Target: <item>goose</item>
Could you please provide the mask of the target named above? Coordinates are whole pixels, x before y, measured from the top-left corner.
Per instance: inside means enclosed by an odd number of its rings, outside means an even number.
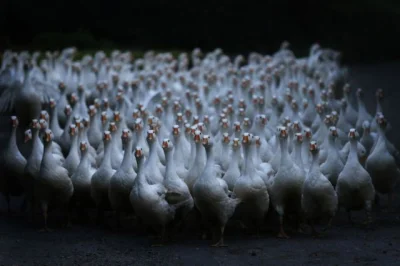
[[[78,128],[75,124],[71,124],[69,128],[69,133],[71,137],[71,146],[68,154],[63,165],[64,168],[67,169],[69,176],[73,175],[80,162],[80,156],[78,151],[79,149],[79,144],[78,131],[82,128]],[[80,125],[79,122],[78,125]]]
[[[97,216],[97,223],[103,222],[104,216],[104,211],[110,207],[108,196],[109,185],[111,177],[115,174],[116,170],[111,167],[112,143],[111,131],[105,131],[103,134],[104,152],[104,156],[101,163],[99,167],[96,171],[92,176],[91,183],[91,196],[96,204],[98,213]]]
[[[179,164],[175,165],[176,172],[179,177],[183,180],[187,179],[188,171],[183,162],[186,161],[184,157],[189,155],[184,151],[183,146],[184,144],[180,141],[182,141],[182,135],[180,131],[179,125],[174,125],[172,134],[175,145],[174,144],[173,161],[177,162],[181,162]]]
[[[191,193],[193,196],[193,186],[203,171],[206,164],[206,158],[205,158],[203,153],[204,149],[201,149],[202,142],[201,141],[202,134],[199,130],[195,130],[193,138],[193,140],[195,144],[195,158],[192,167],[189,169],[187,177],[184,181],[188,186]]]
[[[94,207],[94,203],[91,197],[91,181],[93,174],[97,171],[92,166],[90,162],[88,149],[89,145],[86,141],[81,141],[79,147],[81,153],[81,157],[80,162],[78,166],[72,175],[71,178],[74,188],[74,192],[73,196],[71,200],[71,207],[75,207],[82,211],[79,215],[86,215],[85,212],[87,208]]]
[[[237,207],[237,211],[241,214],[241,220],[254,223],[257,229],[257,232],[264,219],[269,208],[269,196],[266,183],[255,170],[251,150],[252,139],[249,133],[244,133],[242,141],[243,144],[245,161],[243,172],[237,180],[234,186],[233,192],[236,197],[240,198],[241,204]]]
[[[251,150],[250,155],[253,159],[256,166],[256,170],[259,174],[266,184],[268,183],[270,178],[275,174],[275,172],[272,167],[269,163],[262,162],[260,156],[260,149],[262,145],[262,142],[260,137],[259,136],[255,136],[250,133],[250,135],[253,140],[251,143]]]
[[[346,101],[345,117],[349,124],[353,127],[355,126],[358,118],[358,114],[357,112],[352,105],[350,97],[351,89],[349,84],[345,84],[345,85],[343,88],[344,97]]]
[[[226,182],[230,191],[233,191],[233,189],[235,185],[238,178],[240,177],[241,173],[239,165],[239,163],[241,155],[241,148],[240,141],[238,138],[234,138],[231,145],[232,147],[232,151],[229,165],[227,170],[223,176],[224,181]]]
[[[356,93],[358,106],[358,115],[356,123],[356,127],[357,133],[358,131],[361,136],[363,133],[363,125],[364,121],[368,121],[369,122],[373,120],[373,118],[368,112],[366,109],[363,99],[364,94],[362,89],[360,88],[359,88]]]
[[[144,165],[143,172],[147,179],[149,184],[162,184],[164,178],[163,177],[163,173],[165,173],[165,167],[159,162],[156,149],[156,143],[157,141],[155,133],[153,130],[148,130],[146,139],[149,147],[150,147],[150,150],[149,155]]]
[[[201,213],[203,221],[210,223],[219,229],[219,240],[212,246],[219,247],[224,246],[224,237],[223,239],[226,224],[233,214],[237,206],[240,202],[239,198],[234,199],[229,197],[227,192],[225,189],[217,179],[217,174],[215,171],[213,149],[213,140],[208,136],[204,136],[202,142],[205,148],[207,159],[206,164],[199,177],[195,179],[193,186],[192,193],[194,199],[195,205]],[[195,136],[195,140],[200,137],[200,133],[198,130]]]
[[[164,242],[166,227],[169,223],[173,221],[177,207],[181,206],[169,204],[167,195],[168,191],[162,183],[149,184],[146,177],[142,171],[143,169],[143,150],[138,146],[135,151],[135,156],[137,160],[138,170],[136,178],[129,196],[130,202],[136,214],[149,225],[161,227],[161,241]]]
[[[168,139],[163,139],[162,146],[165,153],[166,161],[166,167],[164,179],[163,184],[168,191],[166,196],[167,201],[171,204],[178,204],[181,206],[176,209],[174,220],[179,221],[183,221],[186,217],[188,213],[192,210],[194,206],[194,202],[188,187],[181,177],[178,176],[176,169],[176,165],[173,157],[173,153],[175,152],[173,143]]]
[[[7,210],[9,214],[11,212],[10,201],[10,196],[19,196],[23,194],[23,190],[22,183],[24,181],[22,177],[24,173],[24,171],[27,161],[18,149],[16,137],[17,128],[19,124],[18,118],[15,116],[11,116],[11,135],[6,148],[2,151],[0,159],[1,165],[3,171],[3,175],[0,179],[0,192],[5,196],[7,203]]]
[[[279,137],[281,157],[280,158],[280,166],[270,185],[269,193],[272,203],[272,205],[279,215],[280,229],[278,235],[281,238],[288,238],[283,226],[283,217],[291,212],[295,212],[298,216],[301,211],[301,194],[303,183],[305,178],[304,173],[292,160],[288,152],[288,133],[286,127],[279,127]]]
[[[135,179],[137,175],[133,168],[132,159],[132,132],[128,129],[123,129],[121,138],[123,143],[124,150],[125,150],[123,159],[121,165],[111,178],[108,191],[108,196],[111,206],[116,212],[117,221],[117,225],[120,226],[120,212],[123,211],[132,212],[132,207],[129,200],[129,196]]]
[[[102,141],[101,126],[101,120],[100,113],[97,112],[97,107],[96,109],[95,105],[90,105],[88,110],[90,119],[90,126],[87,133],[89,142],[91,146],[97,149]]]
[[[370,175],[376,192],[383,194],[387,194],[388,196],[389,207],[391,207],[393,191],[396,184],[400,179],[400,171],[396,164],[395,160],[388,150],[386,142],[386,137],[384,132],[386,125],[386,120],[384,116],[380,115],[377,120],[378,127],[378,139],[374,149],[368,157],[366,163],[366,169]]]
[[[372,149],[372,148],[376,142],[377,136],[371,132],[371,127],[370,122],[366,121],[364,121],[362,125],[363,129],[363,133],[361,139],[360,138],[360,143],[363,145],[366,150],[366,154],[368,155],[371,153]]]
[[[363,168],[358,159],[357,152],[357,131],[353,128],[349,130],[350,152],[343,169],[338,177],[336,185],[336,191],[338,198],[339,206],[343,206],[348,213],[350,222],[351,220],[351,211],[365,208],[367,217],[366,222],[369,225],[372,221],[371,213],[372,203],[375,197],[375,189],[371,177],[367,171]]]
[[[51,151],[53,135],[51,130],[47,129],[43,138],[44,144],[44,150],[39,173],[34,182],[34,194],[35,198],[40,204],[44,219],[44,231],[50,231],[47,225],[48,213],[48,207],[52,204],[60,204],[66,206],[67,214],[68,212],[68,205],[74,191],[74,187],[66,169],[61,164],[54,156]],[[68,214],[68,225],[70,224],[70,217]]]
[[[325,162],[321,164],[320,169],[321,173],[330,181],[333,187],[335,187],[337,182],[338,177],[341,171],[343,170],[344,164],[342,160],[336,147],[335,140],[337,139],[338,135],[336,127],[331,126],[329,129],[330,133],[328,137],[328,147],[326,147],[327,151],[327,157]]]
[[[319,149],[316,142],[312,141],[310,144],[310,151],[312,155],[312,161],[309,172],[308,172],[304,181],[302,189],[301,204],[305,217],[309,222],[311,226],[313,235],[318,235],[318,234],[314,226],[314,220],[320,218],[328,218],[329,221],[328,226],[329,228],[333,218],[336,213],[338,204],[338,200],[336,192],[330,181],[328,179],[320,170],[318,155]]]
[[[57,105],[55,99],[51,98],[49,102],[50,108],[50,130],[52,130],[55,139],[53,140],[57,143],[63,132],[63,130],[60,126],[59,122]]]

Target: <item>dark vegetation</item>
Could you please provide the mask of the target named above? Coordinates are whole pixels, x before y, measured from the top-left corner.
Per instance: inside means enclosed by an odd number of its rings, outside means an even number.
[[[372,0],[332,1],[291,1],[287,0],[258,2],[252,1],[241,2],[221,1],[209,3],[205,1],[105,1],[55,1],[45,5],[25,0],[16,1],[6,0],[1,3],[0,14],[0,31],[0,48],[27,49],[32,50],[57,49],[71,45],[83,50],[103,49],[108,50],[115,48],[144,51],[148,49],[165,50],[190,50],[195,47],[200,47],[205,50],[211,50],[218,46],[228,53],[247,53],[251,51],[270,53],[275,52],[282,40],[286,39],[291,42],[295,53],[301,56],[307,54],[311,43],[318,41],[324,46],[328,46],[343,52],[343,58],[346,63],[354,63],[386,61],[400,58],[400,53],[396,52],[400,44],[400,2],[388,0],[376,1]]]

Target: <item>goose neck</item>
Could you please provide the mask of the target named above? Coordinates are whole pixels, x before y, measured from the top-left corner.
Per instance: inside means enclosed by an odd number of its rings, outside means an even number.
[[[111,170],[111,157],[112,145],[111,141],[107,141],[104,146],[104,155],[103,160],[101,164],[101,167],[106,168],[110,168]]]
[[[174,157],[173,159],[174,150],[169,150],[165,152],[166,158],[166,178],[171,178],[173,173],[176,173],[175,168]]]
[[[289,154],[287,145],[287,138],[279,138],[279,143],[281,153],[280,164],[282,165],[286,163],[289,158]]]
[[[206,149],[205,147],[206,157],[207,155],[206,169],[212,169],[210,168],[214,166],[214,151],[213,147],[207,147]]]
[[[14,127],[13,127],[11,131],[11,135],[9,143],[9,147],[17,147],[16,134],[16,129],[18,128]]]
[[[124,149],[124,156],[122,161],[121,168],[127,169],[131,167],[132,167],[132,163],[131,165],[132,159],[132,145],[133,147],[132,139],[130,139],[126,144],[125,142]]]
[[[248,173],[254,168],[253,164],[252,155],[252,149],[251,145],[245,145],[243,150],[244,154],[245,164],[244,162],[244,167],[243,172],[247,174]]]
[[[319,169],[319,158],[318,153],[314,152],[311,152],[312,158],[310,169],[310,172],[318,171]]]
[[[357,149],[357,141],[353,139],[351,140],[350,141],[350,149],[349,156],[349,160],[356,160],[356,161],[358,160]]]
[[[149,147],[150,149],[149,154],[148,163],[152,163],[154,167],[156,162],[157,157],[156,146],[156,140],[154,140],[150,143]]]

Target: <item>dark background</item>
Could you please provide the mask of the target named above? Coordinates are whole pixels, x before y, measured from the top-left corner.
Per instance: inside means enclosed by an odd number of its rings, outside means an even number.
[[[118,48],[136,50],[156,49],[161,50],[190,50],[197,46],[207,51],[220,46],[227,53],[247,53],[251,50],[269,54],[277,50],[282,41],[286,39],[292,43],[292,48],[297,55],[306,55],[312,42],[318,41],[323,45],[342,51],[344,61],[353,63],[385,61],[399,59],[400,55],[397,50],[400,45],[399,35],[400,31],[400,1],[386,0],[321,1],[317,0],[303,1],[291,1],[287,0],[258,2],[254,1],[240,1],[236,2],[223,0],[211,2],[203,1],[99,1],[89,0],[85,1],[63,0],[42,4],[38,1],[18,0],[3,0],[0,9],[0,17],[1,31],[0,48],[27,49],[57,49],[70,45],[86,50]]]

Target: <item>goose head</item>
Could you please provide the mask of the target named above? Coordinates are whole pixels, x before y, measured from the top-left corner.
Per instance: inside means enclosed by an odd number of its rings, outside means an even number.
[[[104,131],[103,136],[103,138],[104,144],[109,143],[111,140],[112,139],[111,132],[107,130],[108,131]]]
[[[334,139],[338,137],[338,135],[337,128],[333,126],[332,125],[329,129],[330,134]]]
[[[70,97],[70,101],[69,101],[71,106],[76,106],[74,105],[78,102],[79,98],[78,95],[74,92],[73,92]]]
[[[194,117],[193,115],[193,123],[191,123],[195,125],[198,124],[200,121],[199,116],[195,115]]]
[[[172,129],[172,134],[175,138],[180,136],[180,130],[179,125],[174,125]]]
[[[122,142],[126,144],[127,143],[131,140],[132,136],[132,134],[130,130],[128,129],[123,129],[121,136]]]
[[[321,115],[323,112],[323,106],[320,102],[319,104],[317,104],[315,108],[316,108],[316,112]]]
[[[212,140],[210,135],[204,135],[201,142],[202,142],[203,146],[205,147],[206,151],[210,150],[213,146],[213,140]]]
[[[69,132],[70,136],[72,136],[76,135],[78,131],[78,126],[77,128],[76,124],[71,124],[69,127]]]
[[[240,143],[240,139],[238,138],[234,138],[232,142],[232,146],[233,150],[237,150],[240,149],[241,145]]]
[[[95,106],[96,110],[99,110],[101,107],[101,102],[99,98],[95,98],[93,104]]]
[[[288,131],[286,127],[284,126],[282,126],[278,128],[278,133],[280,138],[283,139],[287,139],[288,137]]]
[[[355,128],[351,128],[349,131],[348,136],[350,141],[356,141],[358,137],[358,134]]]
[[[88,113],[90,118],[92,118],[96,115],[97,111],[96,107],[94,105],[90,105],[88,109]]]
[[[77,88],[78,95],[81,99],[82,97],[83,96],[85,91],[84,88],[83,84],[79,84]]]
[[[319,150],[319,149],[318,145],[316,141],[311,141],[309,147],[309,151],[312,152],[310,153],[314,155],[318,154]]]
[[[358,88],[356,92],[356,95],[358,99],[362,99],[364,95],[364,93],[362,89],[360,88]]]
[[[176,115],[176,123],[178,124],[182,124],[184,120],[183,118],[183,114],[180,112],[179,111]]]
[[[109,102],[108,98],[104,98],[102,102],[102,104],[103,110],[107,110],[109,107]]]
[[[362,125],[363,131],[365,134],[369,134],[370,132],[371,126],[369,122],[370,121],[365,120]]]
[[[202,134],[201,131],[200,131],[196,129],[194,129],[193,139],[196,144],[201,143],[201,138]],[[192,126],[192,130],[193,132],[193,128]]]
[[[45,145],[51,143],[53,139],[54,136],[53,135],[52,131],[50,129],[46,129],[46,130],[43,137],[43,141]]]
[[[247,117],[246,116],[243,120],[243,127],[245,130],[249,130],[251,126],[251,123],[249,118]]]
[[[72,110],[71,105],[67,104],[64,109],[64,114],[68,117],[72,114]]]
[[[50,98],[49,103],[50,109],[53,110],[56,106],[56,102],[54,98]]]
[[[378,124],[381,129],[385,130],[387,125],[387,121],[383,114],[379,114],[376,119],[377,124]]]
[[[24,134],[24,143],[26,143],[31,140],[32,140],[32,133],[31,129],[29,129],[25,131]]]
[[[255,136],[253,137],[256,147],[260,147],[262,143],[261,140],[262,139],[258,136]]]
[[[12,128],[17,128],[19,124],[19,122],[17,116],[11,116],[11,117],[10,119]]]
[[[162,148],[163,148],[165,152],[171,151],[173,148],[173,143],[169,140],[171,139],[165,138],[162,143]]]
[[[114,111],[113,116],[114,121],[117,123],[121,121],[121,116],[119,111]]]
[[[81,141],[80,144],[80,151],[83,153],[81,154],[85,154],[88,149],[88,143],[85,141]]]
[[[324,124],[329,128],[332,124],[332,116],[330,115],[326,115],[324,119]]]
[[[32,119],[31,124],[31,128],[35,130],[39,130],[40,128],[39,121],[36,119]]]
[[[103,111],[101,114],[101,121],[102,125],[105,125],[106,124],[108,120],[107,116],[107,112]]]
[[[205,126],[209,126],[210,124],[210,120],[208,115],[204,115],[203,118],[203,122]]]
[[[189,123],[185,123],[184,127],[185,129],[185,136],[188,137],[192,136],[192,132],[191,125]]]
[[[44,119],[42,120],[48,121],[49,117],[49,115],[47,111],[45,110],[43,110],[40,112],[39,119]]]
[[[226,144],[229,144],[230,140],[229,134],[227,132],[223,133],[223,137],[222,135],[223,139],[222,137],[222,142]]]
[[[149,130],[148,129],[146,138],[148,145],[149,143],[149,146],[155,142],[156,138],[154,130]]]
[[[48,127],[48,124],[46,120],[45,119],[41,119],[39,121],[39,125],[41,131],[42,129],[43,133]]]
[[[303,134],[301,133],[295,133],[295,139],[297,143],[301,144],[303,141]]]
[[[292,124],[293,130],[293,132],[300,133],[301,131],[301,129],[300,122],[296,120],[296,122],[295,120]]]
[[[202,131],[202,133],[206,131],[206,129],[204,123],[200,122],[198,123],[197,124],[197,128],[201,133]]]
[[[114,134],[117,130],[118,129],[116,123],[114,122],[110,122],[108,130],[109,132],[110,130],[111,134]]]

